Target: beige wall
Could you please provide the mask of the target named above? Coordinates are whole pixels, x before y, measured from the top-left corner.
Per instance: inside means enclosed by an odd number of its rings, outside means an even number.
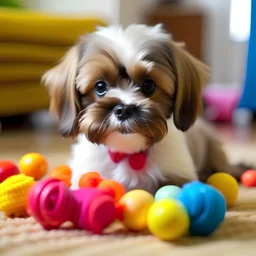
[[[130,24],[133,23],[141,23],[143,19],[143,12],[144,12],[153,5],[156,1],[154,0],[120,0],[119,9],[120,10],[119,23],[123,25],[125,27]]]
[[[185,0],[186,3],[200,6],[206,13],[208,17],[205,26],[204,36],[203,41],[204,53],[207,63],[212,69],[212,82],[219,83],[226,83],[228,87],[231,84],[242,84],[244,79],[244,75],[247,50],[247,42],[235,42],[230,39],[229,34],[230,0]],[[146,8],[150,8],[156,1],[152,0],[120,0],[120,17],[119,22],[125,26],[131,23],[140,22],[141,20],[141,12],[145,11]]]
[[[90,14],[99,15],[107,19],[111,23],[117,23],[119,18],[119,0],[22,0],[26,7],[35,9],[43,11],[56,13],[67,14],[74,14],[83,15]]]
[[[238,43],[231,40],[229,36],[229,24],[230,0],[184,0],[189,4],[198,4],[208,15],[208,20],[205,27],[204,46],[204,51],[207,63],[212,69],[212,82],[231,83],[242,83],[244,78],[244,72],[247,49],[247,43]],[[62,13],[93,14],[100,15],[107,18],[110,23],[121,24],[125,26],[131,23],[137,23],[141,21],[142,15],[141,13],[155,3],[155,0],[24,0],[27,6],[45,11],[48,11]]]
[[[141,13],[148,8],[150,8],[155,1],[156,0],[23,0],[26,7],[36,9],[43,11],[58,13],[67,14],[93,14],[102,16],[107,18],[110,23],[121,24],[125,27],[131,23],[139,23],[141,20]]]
[[[212,70],[212,82],[231,83],[243,83],[245,66],[247,51],[247,42],[235,42],[231,40],[229,36],[230,0],[186,0],[188,3],[197,4],[203,8],[208,15],[208,21],[205,28],[204,46],[204,50],[207,62],[211,66]]]

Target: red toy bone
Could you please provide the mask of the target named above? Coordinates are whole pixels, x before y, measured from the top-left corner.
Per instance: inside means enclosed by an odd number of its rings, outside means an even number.
[[[113,191],[94,188],[83,188],[73,191],[69,190],[66,184],[54,178],[49,178],[39,182],[33,186],[28,195],[28,212],[46,229],[52,229],[57,228],[65,222],[70,221],[78,228],[87,230],[99,234],[117,218],[119,214],[115,206],[114,195]]]

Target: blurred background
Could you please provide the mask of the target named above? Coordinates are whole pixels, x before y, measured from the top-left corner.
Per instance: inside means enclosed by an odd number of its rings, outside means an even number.
[[[212,70],[211,80],[204,90],[203,94],[204,108],[202,115],[207,119],[217,124],[223,124],[238,127],[251,126],[255,121],[256,99],[256,89],[255,74],[253,68],[253,59],[256,59],[255,46],[252,42],[256,36],[255,26],[251,26],[256,18],[255,7],[252,6],[251,0],[129,0],[0,0],[0,121],[2,132],[0,136],[11,130],[19,130],[24,128],[53,129],[56,125],[54,118],[47,113],[49,99],[45,88],[39,84],[41,76],[47,69],[51,68],[82,33],[94,31],[96,25],[120,24],[125,27],[132,23],[143,23],[153,25],[159,23],[163,23],[165,27],[172,35],[174,40],[186,42],[188,51],[209,65]]]

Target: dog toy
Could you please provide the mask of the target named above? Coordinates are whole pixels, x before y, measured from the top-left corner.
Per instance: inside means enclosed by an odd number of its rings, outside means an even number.
[[[149,209],[154,202],[154,200],[153,196],[149,193],[143,190],[133,190],[128,192],[120,199],[119,204],[122,209],[123,213],[123,217],[122,222],[123,222],[124,226],[131,230],[135,231],[139,231],[145,229],[147,226],[147,216]]]
[[[33,185],[35,180],[31,177],[26,176],[23,174],[18,174],[9,177],[4,181],[0,184],[0,211],[2,211],[9,217],[22,217],[27,216],[27,211],[26,213],[27,205],[27,196],[28,192]]]
[[[37,180],[41,178],[47,173],[48,169],[48,164],[46,159],[41,155],[37,153],[30,153],[26,154],[20,159],[19,166],[20,171],[27,176],[33,177],[36,181]]]
[[[53,178],[48,178],[35,184],[30,191],[28,197],[28,205],[29,213],[46,229],[52,229],[57,228],[67,221],[71,221],[75,227],[87,230],[97,234],[99,234],[117,218],[118,214],[114,200],[114,195],[112,191],[95,188],[84,188],[73,191],[69,190],[65,183]]]
[[[72,172],[70,168],[68,166],[64,165],[61,165],[56,167],[50,172],[49,177],[60,179],[58,180],[63,181],[69,188],[71,185],[71,176]]]
[[[171,194],[170,192],[174,192],[174,187],[165,186],[158,191],[155,196],[155,202],[152,195],[145,191],[141,190],[133,190],[127,193],[120,199],[119,204],[122,209],[123,214],[122,223],[129,229],[135,231],[143,230],[148,227],[152,234],[163,240],[173,240],[177,239],[185,234],[189,231],[191,235],[207,236],[214,232],[224,220],[226,209],[226,202],[224,196],[215,188],[197,181],[188,183],[179,189],[175,187],[175,193]],[[163,194],[164,199],[157,196]]]
[[[99,174],[100,173],[94,172],[89,172],[87,173],[82,175],[79,180],[79,188],[88,187],[97,187],[102,180],[103,180]]]
[[[181,189],[180,187],[172,185],[167,185],[165,186],[164,186],[157,191],[155,195],[155,201],[158,201],[162,199],[170,199],[174,198],[174,200],[179,193],[180,193]]]
[[[247,187],[255,187],[256,185],[256,170],[248,170],[242,174],[241,179],[242,184]]]
[[[0,183],[7,179],[8,177],[19,174],[19,170],[17,166],[15,164],[8,160],[4,160],[0,161]]]
[[[184,206],[178,201],[174,199],[162,199],[154,203],[153,203],[149,210],[147,217],[147,221],[148,227],[152,234],[163,240],[174,240],[184,235],[188,232],[189,228],[189,224],[190,222],[188,213]]]
[[[224,196],[228,207],[233,206],[237,200],[238,196],[239,187],[237,182],[235,178],[230,175],[226,173],[219,172],[212,175],[207,179],[206,183],[209,185],[211,185],[221,192]]]
[[[207,236],[214,232],[223,221],[225,216],[226,210],[226,202],[224,197],[218,190],[213,187],[203,183],[196,181],[183,185],[181,193],[177,196],[177,200],[178,200],[184,205],[188,212],[190,219],[190,234],[200,236]]]

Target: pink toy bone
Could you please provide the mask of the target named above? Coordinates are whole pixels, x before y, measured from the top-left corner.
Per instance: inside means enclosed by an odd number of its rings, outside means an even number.
[[[28,197],[28,212],[46,229],[52,229],[57,228],[65,222],[70,221],[78,228],[87,230],[97,234],[99,234],[117,218],[119,213],[115,206],[114,198],[114,194],[112,190],[104,190],[96,188],[84,188],[73,191],[69,190],[65,183],[53,178],[49,178],[35,184],[30,191]]]

